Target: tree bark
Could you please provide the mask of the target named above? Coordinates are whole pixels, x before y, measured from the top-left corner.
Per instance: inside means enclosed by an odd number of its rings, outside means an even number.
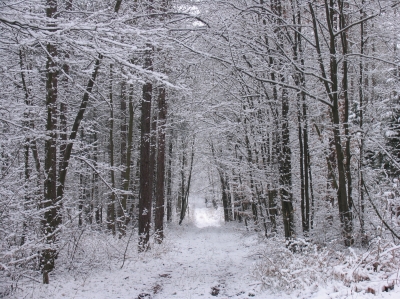
[[[304,91],[300,91],[297,93],[298,123],[298,133],[300,152],[300,170],[301,192],[301,202],[302,226],[304,235],[308,235],[310,228],[310,209],[309,176],[309,161],[308,138],[308,124],[307,113],[306,96]],[[304,57],[303,59],[302,33],[302,23],[300,7],[298,0],[292,0],[291,2],[293,13],[293,23],[295,27],[293,49],[294,61],[296,64],[293,76],[296,86],[301,90],[305,90]]]
[[[279,161],[278,165],[279,171],[279,179],[283,221],[284,225],[285,237],[287,239],[294,237],[294,216],[292,186],[292,177],[291,173],[292,169],[291,162],[290,136],[289,127],[289,103],[288,92],[286,88],[282,87],[281,96],[281,128],[280,126],[281,133]],[[282,6],[281,0],[271,0],[271,10],[274,15],[274,21],[276,28],[275,30],[278,36],[277,47],[278,51],[283,51],[283,46],[282,41],[284,37],[280,26],[283,25],[282,18],[285,9]],[[286,80],[284,74],[279,74],[278,77],[279,81],[283,84]],[[274,98],[277,99],[277,91],[275,86],[274,89]],[[278,60],[275,64],[278,66],[281,64]]]
[[[348,6],[343,0],[339,0],[338,4],[339,6],[339,28],[341,31],[340,37],[341,37],[343,59],[343,63],[342,67],[343,71],[342,86],[344,101],[344,128],[346,141],[345,146],[345,154],[346,162],[345,167],[347,183],[347,199],[349,211],[349,217],[348,221],[352,221],[352,208],[353,204],[352,193],[352,186],[351,163],[351,137],[349,131],[349,94],[348,90],[349,86],[348,80],[348,63],[347,59],[348,49],[347,30],[344,30],[348,23],[347,18],[345,14],[344,8]],[[352,240],[348,240],[349,244],[353,242]]]
[[[124,213],[123,219],[124,231],[124,235],[127,226],[130,220],[128,214],[127,207],[127,203],[131,178],[132,153],[133,149],[133,138],[134,116],[133,91],[133,87],[134,86],[130,85],[128,110],[129,111],[128,128],[126,160],[125,174],[123,187],[124,193],[123,197],[124,197],[123,201]]]
[[[172,132],[170,138],[169,142],[168,159],[167,179],[167,221],[170,222],[172,221],[172,165],[173,145],[173,141],[172,134],[173,136]]]
[[[55,243],[57,234],[57,230],[62,220],[60,213],[61,205],[64,194],[66,177],[72,151],[74,139],[75,140],[89,100],[90,95],[97,77],[101,61],[103,57],[100,53],[96,59],[94,69],[88,83],[80,105],[79,110],[75,118],[72,128],[59,168],[58,187],[57,184],[57,152],[56,141],[57,135],[56,131],[57,127],[57,89],[58,77],[57,66],[53,57],[57,56],[57,47],[50,42],[46,45],[48,55],[46,66],[46,98],[47,120],[46,129],[48,137],[45,142],[45,167],[44,171],[46,175],[44,190],[44,199],[42,206],[45,210],[44,218],[42,222],[43,228],[47,243],[50,247],[42,252],[41,262],[43,277],[43,283],[49,284],[49,274],[54,268],[57,255],[57,250],[51,245]],[[55,19],[57,12],[57,0],[47,0],[46,16],[50,19]],[[50,28],[55,26],[54,21],[47,26]]]
[[[120,118],[121,122],[120,127],[120,159],[121,171],[120,175],[121,179],[121,189],[125,192],[120,196],[121,200],[117,206],[117,225],[119,233],[119,237],[124,236],[126,232],[125,221],[126,223],[125,214],[126,216],[127,196],[125,188],[126,182],[129,186],[129,177],[127,183],[126,180],[126,174],[128,166],[129,161],[127,159],[127,131],[128,127],[126,123],[127,97],[127,86],[126,82],[122,82],[121,85],[120,108]]]
[[[113,91],[113,66],[111,63],[110,68],[110,81],[109,92],[110,106],[109,139],[109,157],[110,165],[111,171],[110,169],[111,184],[112,190],[110,196],[109,202],[107,206],[107,228],[114,234],[116,233],[115,228],[115,198],[116,200],[115,191],[115,182],[114,159],[114,114]]]
[[[44,233],[46,237],[47,248],[42,252],[41,263],[44,284],[49,284],[49,273],[54,269],[57,252],[53,245],[56,241],[56,236],[55,232],[59,224],[61,224],[61,217],[60,212],[61,206],[57,199],[57,100],[58,92],[57,88],[58,80],[58,74],[56,60],[57,52],[57,48],[55,44],[48,42],[46,48],[48,54],[46,66],[46,104],[47,114],[46,133],[47,137],[45,143],[45,166],[44,170],[46,175],[44,186],[44,200],[42,204],[44,211],[44,218],[42,222]],[[57,11],[57,0],[47,0],[46,16],[50,19],[55,20]],[[50,22],[48,27],[54,27],[56,23]]]
[[[321,74],[326,91],[330,99],[331,103],[330,107],[331,111],[335,151],[336,149],[336,159],[338,171],[338,185],[337,194],[339,210],[339,214],[342,228],[341,229],[345,245],[350,247],[353,243],[353,239],[352,214],[349,206],[346,179],[346,172],[344,162],[344,154],[341,141],[339,103],[338,99],[339,87],[338,78],[337,74],[339,69],[338,64],[336,47],[337,43],[334,31],[334,21],[333,21],[336,10],[332,1],[328,4],[327,0],[325,0],[324,9],[325,7],[326,24],[329,34],[328,43],[329,41],[330,66],[330,78],[328,79],[324,64],[322,58],[317,21],[317,18],[312,3],[309,3],[309,6],[312,18],[313,28],[316,48],[318,56],[318,62],[320,66]]]
[[[67,111],[68,113],[67,98],[68,96],[66,92],[62,100],[61,98],[60,105],[60,109],[59,113],[60,123],[59,127],[60,147],[59,154],[62,159],[64,155],[67,144],[68,137],[67,122]],[[70,66],[65,60],[62,67],[61,85],[62,84],[65,90],[68,90],[69,81],[68,77],[70,72]],[[65,11],[72,11],[72,6],[73,0],[66,0],[65,5]],[[63,52],[64,56],[63,59],[66,60],[69,59],[69,52]],[[62,167],[62,160],[59,161],[59,169],[63,168]]]
[[[185,185],[183,182],[183,186],[182,191],[183,191],[182,202],[182,206],[180,216],[179,225],[181,225],[183,220],[184,220],[188,206],[188,201],[190,190],[191,180],[193,168],[194,156],[194,147],[195,139],[193,138],[192,146],[191,151],[191,159],[188,177],[187,183],[187,187],[185,189]],[[184,176],[184,171],[183,174]]]
[[[230,221],[229,214],[229,204],[228,199],[227,182],[224,178],[224,174],[223,172],[219,170],[220,181],[221,185],[222,199],[224,214],[224,220],[225,222],[229,222]]]
[[[365,232],[365,225],[364,214],[365,210],[364,185],[364,176],[363,172],[364,168],[364,133],[362,133],[361,139],[359,147],[359,197],[359,215],[360,225],[361,241],[363,246],[368,246],[368,237]],[[368,86],[368,82],[363,83],[365,79],[364,70],[365,66],[362,57],[364,54],[367,41],[365,38],[365,25],[363,21],[360,25],[360,54],[361,54],[359,66],[359,119],[359,123],[360,131],[363,132],[364,116],[364,106],[366,101],[364,92],[364,88]],[[365,2],[366,1],[362,0],[362,5],[360,11],[360,19],[365,18],[365,13],[363,7]]]
[[[150,147],[151,111],[152,91],[153,87],[151,82],[148,80],[143,86],[143,98],[141,108],[141,137],[140,160],[140,187],[139,210],[139,251],[144,251],[148,249],[148,244],[150,235],[151,221],[151,216],[153,171],[150,167]],[[152,70],[152,61],[151,52],[146,54],[145,61],[145,69]]]
[[[281,109],[282,125],[281,153],[280,157],[279,166],[280,179],[279,179],[281,188],[280,190],[282,205],[282,212],[284,227],[285,234],[285,238],[288,239],[294,237],[294,211],[292,201],[293,201],[292,188],[291,163],[291,154],[289,134],[289,105],[287,91],[283,88],[282,95],[282,104]],[[280,79],[283,80],[283,77]]]
[[[166,119],[167,111],[166,96],[166,92],[165,87],[159,87],[158,92],[158,127],[157,162],[157,178],[156,195],[155,218],[155,222],[156,242],[161,243],[164,237],[163,228],[164,215],[165,195],[164,189],[165,183],[165,153]]]

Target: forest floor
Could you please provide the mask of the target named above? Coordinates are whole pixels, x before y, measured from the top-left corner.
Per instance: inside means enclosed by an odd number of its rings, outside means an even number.
[[[83,264],[81,271],[61,269],[51,277],[50,286],[31,281],[19,284],[19,290],[12,298],[53,298],[110,299],[119,298],[123,299],[150,298],[156,299],[227,298],[241,299],[248,298],[384,298],[390,299],[400,298],[399,286],[396,285],[394,290],[389,292],[379,292],[375,295],[357,291],[333,280],[317,287],[311,281],[309,287],[286,291],[277,284],[269,286],[261,282],[259,273],[263,271],[260,262],[267,245],[256,233],[250,234],[245,230],[243,225],[220,223],[220,216],[212,214],[212,209],[201,208],[196,210],[190,222],[181,226],[169,226],[166,232],[166,241],[161,245],[154,244],[148,253],[138,255],[135,250],[135,244],[130,247],[121,269],[123,259],[110,257],[104,264],[91,269]],[[119,248],[120,253],[125,252],[124,248]],[[104,246],[102,242],[98,247]]]

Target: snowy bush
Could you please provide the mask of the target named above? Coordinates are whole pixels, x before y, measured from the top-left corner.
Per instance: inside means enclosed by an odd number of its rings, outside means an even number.
[[[260,281],[263,288],[290,292],[296,289],[312,289],[316,290],[330,282],[336,281],[356,292],[365,292],[375,294],[382,291],[390,291],[399,282],[400,260],[400,247],[390,242],[383,242],[378,238],[370,244],[369,250],[363,250],[352,248],[344,250],[333,250],[328,247],[320,248],[316,245],[307,244],[304,250],[291,250],[295,244],[299,248],[299,244],[305,244],[302,240],[292,243],[290,249],[284,247],[276,241],[269,241],[263,252],[258,253],[262,259],[254,266],[253,275]]]

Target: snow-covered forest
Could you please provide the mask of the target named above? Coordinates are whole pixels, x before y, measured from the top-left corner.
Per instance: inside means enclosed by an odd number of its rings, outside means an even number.
[[[369,298],[400,298],[400,0],[0,0],[0,298]]]

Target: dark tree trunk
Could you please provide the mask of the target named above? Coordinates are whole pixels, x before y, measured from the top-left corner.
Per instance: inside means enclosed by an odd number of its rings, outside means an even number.
[[[352,230],[352,217],[353,219],[352,210],[353,203],[352,196],[352,186],[351,163],[351,150],[350,145],[351,137],[349,131],[349,114],[350,106],[349,108],[348,81],[348,64],[347,57],[348,51],[347,30],[343,30],[347,25],[348,22],[345,13],[344,8],[349,6],[343,0],[339,0],[339,29],[342,30],[340,35],[342,44],[343,60],[343,72],[342,87],[345,105],[344,110],[344,128],[346,141],[345,148],[345,152],[346,162],[345,167],[347,183],[347,200],[348,209],[346,222],[344,226],[346,232],[345,241],[346,245],[350,247],[353,243]]]
[[[167,181],[167,221],[170,222],[172,221],[172,165],[173,145],[173,140],[172,136],[173,134],[171,133],[169,144],[168,159]]]
[[[128,128],[127,145],[126,154],[126,162],[125,175],[123,183],[123,187],[124,193],[122,202],[124,209],[123,221],[124,231],[123,233],[125,234],[126,227],[130,220],[128,215],[127,204],[128,197],[130,184],[131,180],[131,172],[133,144],[133,138],[134,116],[133,91],[133,85],[130,85],[128,110],[129,111]]]
[[[85,179],[86,171],[84,172],[85,167],[87,170],[86,164],[82,161],[81,160],[81,164],[79,176],[79,192],[78,211],[79,215],[78,218],[78,226],[82,227],[83,223],[83,217],[84,207],[86,203],[87,199],[86,194],[86,189],[87,183]],[[80,138],[82,143],[84,143],[84,132],[82,128],[80,131]],[[81,149],[85,147],[84,144]]]
[[[72,8],[73,0],[66,0],[65,7],[66,10],[72,10]]]
[[[164,214],[165,194],[164,190],[165,176],[165,147],[166,125],[167,106],[166,101],[166,94],[165,87],[159,87],[158,92],[158,133],[157,156],[157,178],[156,195],[155,218],[155,230],[157,235],[156,239],[160,244],[164,238],[163,229]]]
[[[256,195],[258,203],[259,210],[260,216],[261,221],[262,219],[262,223],[264,228],[265,236],[268,237],[268,228],[266,220],[267,220],[265,216],[264,215],[264,210],[265,204],[264,206],[263,200],[265,203],[264,194],[262,194],[262,185],[260,186],[261,188],[259,189],[256,184],[255,189]]]
[[[99,211],[101,208],[102,204],[100,200],[99,191],[99,176],[98,172],[92,170],[92,175],[91,202],[91,217],[95,216],[95,220],[96,224],[100,224],[101,220]],[[97,169],[98,157],[98,146],[97,127],[93,135],[93,165],[95,169]]]
[[[360,104],[359,109],[359,120],[360,131],[363,132],[364,116],[364,107],[366,100],[364,90],[364,88],[369,86],[367,76],[364,75],[364,68],[365,70],[364,62],[362,57],[364,54],[367,41],[365,38],[366,27],[363,21],[360,25],[361,26],[360,31],[360,50],[361,58],[360,56],[359,75],[359,100]],[[365,210],[364,187],[364,176],[363,172],[364,168],[363,166],[364,162],[364,136],[362,136],[360,142],[359,165],[359,195],[360,199],[359,210],[360,230],[362,241],[363,246],[368,246],[368,237],[365,232],[365,225],[364,214]],[[362,4],[360,12],[360,19],[365,18],[365,13],[363,9],[364,4],[365,0],[362,0]]]
[[[185,189],[185,178],[186,158],[186,146],[182,136],[182,154],[180,160],[181,165],[180,176],[180,182],[178,194],[177,206],[177,210],[180,214],[182,209],[184,199]]]
[[[247,159],[249,170],[250,180],[251,200],[251,205],[254,222],[256,226],[258,222],[258,209],[257,204],[258,206],[258,202],[256,199],[256,193],[254,188],[253,169],[253,160],[251,147],[249,137],[247,130],[245,130],[245,142],[247,154]],[[246,127],[247,124],[247,119],[245,117],[244,123]],[[246,110],[246,108],[244,105],[243,109]]]
[[[46,100],[47,118],[46,129],[48,137],[45,143],[45,167],[44,171],[46,175],[44,190],[44,199],[41,206],[46,210],[42,223],[44,232],[49,248],[42,251],[41,264],[43,275],[43,283],[49,284],[49,274],[54,268],[57,255],[57,250],[51,245],[55,243],[57,234],[57,229],[62,220],[60,213],[61,205],[64,194],[66,177],[73,146],[73,142],[76,138],[79,127],[82,120],[95,82],[97,77],[101,61],[103,57],[100,53],[95,62],[95,66],[86,88],[79,110],[75,118],[67,145],[59,167],[58,187],[57,184],[57,150],[56,146],[57,112],[57,88],[58,78],[57,65],[53,59],[57,54],[57,47],[51,43],[46,45],[49,56],[47,57],[46,70],[47,75],[46,82]],[[55,18],[57,10],[57,0],[47,0],[46,16],[50,19]],[[35,156],[37,156],[37,147],[33,151]],[[55,23],[50,23],[48,27],[53,27]]]
[[[48,54],[46,66],[46,71],[47,75],[46,82],[46,104],[47,114],[46,133],[47,137],[45,143],[45,170],[46,177],[44,185],[44,199],[42,207],[45,210],[43,222],[43,228],[46,238],[47,248],[42,253],[41,263],[43,276],[43,283],[49,284],[49,273],[54,269],[57,252],[54,246],[56,239],[56,230],[59,224],[61,224],[60,205],[57,199],[57,99],[58,93],[57,89],[58,79],[58,74],[56,61],[57,51],[57,46],[48,41],[46,48]],[[47,0],[46,16],[50,19],[54,19],[57,12],[57,0]],[[53,23],[49,23],[49,28],[56,25]]]
[[[61,160],[64,155],[67,144],[68,137],[67,126],[67,114],[68,110],[67,101],[68,94],[65,92],[63,97],[60,102],[60,107],[59,116],[60,120],[59,131],[59,137],[60,147],[59,154],[61,159],[59,161],[59,169],[63,168],[62,167],[62,160]],[[65,61],[62,66],[62,70],[61,83],[63,88],[67,91],[69,88],[69,81],[68,77],[70,73],[70,65]],[[65,5],[65,10],[68,11],[72,10],[72,6],[73,0],[66,0]],[[69,58],[69,52],[63,52],[64,57],[62,58],[67,61]]]
[[[22,50],[19,50],[19,59],[21,74],[21,80],[22,86],[25,96],[25,106],[26,104],[24,115],[24,120],[23,124],[25,128],[29,128],[34,129],[34,122],[30,119],[31,115],[30,107],[32,103],[30,99],[30,93],[28,87],[26,83],[24,66],[23,61],[23,57]],[[36,146],[35,140],[32,141],[30,137],[26,137],[24,147],[24,157],[25,179],[24,191],[25,195],[25,202],[28,203],[32,200],[32,196],[30,194],[29,185],[31,173],[32,171],[29,160],[29,154],[31,146],[32,146],[34,142]],[[24,218],[23,225],[23,232],[21,238],[21,243],[20,241],[21,246],[25,244],[26,232],[27,224]],[[38,177],[40,181],[40,167],[39,166]],[[24,210],[26,206],[24,203]],[[42,184],[41,180],[40,185]]]
[[[229,213],[230,205],[229,207],[228,193],[227,186],[228,182],[224,179],[224,175],[222,171],[219,171],[220,180],[221,184],[222,198],[223,207],[224,211],[224,220],[225,222],[229,222],[230,220]]]
[[[345,245],[350,247],[353,243],[353,237],[352,214],[350,207],[347,189],[348,187],[346,180],[351,174],[347,172],[344,163],[345,157],[341,142],[340,121],[339,101],[338,97],[339,89],[338,75],[339,65],[337,58],[337,42],[334,30],[335,30],[334,17],[337,11],[332,0],[329,4],[325,0],[325,5],[326,27],[329,33],[329,37],[330,65],[330,78],[328,79],[323,60],[320,46],[318,21],[312,4],[308,3],[312,17],[313,28],[316,48],[318,56],[318,60],[324,85],[331,102],[330,108],[331,108],[334,142],[336,153],[336,158],[338,173],[338,185],[337,194],[339,210],[339,214],[342,228],[341,229]],[[342,18],[343,10],[339,14],[339,18]],[[341,82],[346,84],[345,87],[347,87],[347,82]]]
[[[115,193],[115,182],[114,159],[114,114],[113,91],[113,66],[111,63],[110,68],[110,82],[109,91],[110,107],[109,140],[109,154],[110,168],[111,184],[112,190],[110,196],[109,202],[107,206],[107,228],[114,234],[116,233],[115,228],[115,202],[116,198]]]
[[[126,82],[122,82],[121,86],[120,109],[121,116],[120,135],[120,156],[121,174],[121,189],[125,192],[120,196],[121,200],[117,206],[117,219],[119,235],[120,237],[125,235],[126,231],[126,225],[125,227],[126,218],[125,220],[127,201],[127,196],[125,188],[125,183],[129,184],[129,178],[126,183],[126,174],[128,166],[129,161],[127,161],[127,133],[128,127],[126,123],[127,97],[127,89]]]
[[[309,173],[310,189],[311,203],[310,222],[310,228],[313,229],[314,227],[315,208],[314,196],[313,185],[312,173],[310,159],[310,155],[308,154],[307,160],[308,158],[308,162],[309,168],[308,166]]]
[[[276,233],[276,217],[278,214],[277,208],[276,205],[276,198],[278,197],[277,192],[276,190],[268,190],[268,206],[269,216],[271,224],[271,233]]]
[[[305,204],[306,226],[306,236],[310,229],[311,222],[310,217],[311,217],[310,208],[310,196],[312,188],[311,172],[310,163],[310,157],[308,139],[308,128],[307,107],[305,101],[305,96],[304,93],[302,97],[303,105],[303,141],[304,151],[303,149],[304,157],[304,174],[305,196],[305,200],[306,206]]]
[[[122,0],[117,0],[115,5],[114,12],[118,13],[119,10],[122,2]]]
[[[304,175],[304,147],[303,143],[302,124],[300,108],[300,98],[298,95],[298,113],[297,111],[298,117],[298,137],[299,141],[300,157],[299,161],[300,163],[300,172],[301,204],[301,211],[302,225],[303,233],[309,232],[308,231],[306,218],[305,203],[305,185],[304,180],[305,182]]]
[[[304,235],[308,235],[310,228],[310,209],[309,176],[309,161],[308,138],[308,124],[307,113],[306,96],[303,90],[297,94],[298,118],[298,133],[300,152],[300,170],[301,192],[301,203],[302,225]],[[304,63],[302,41],[302,22],[299,4],[297,0],[291,2],[293,13],[293,23],[296,27],[293,41],[293,49],[294,61],[299,65],[296,69],[293,76],[296,86],[300,89],[304,90],[306,86],[305,86]]]
[[[147,250],[150,235],[151,221],[152,195],[153,175],[153,171],[150,167],[150,144],[151,114],[152,88],[152,83],[149,81],[143,85],[143,98],[141,108],[141,134],[140,163],[140,187],[139,210],[139,251],[143,251]],[[152,70],[152,60],[151,53],[147,53],[145,60],[145,69]]]
[[[292,186],[292,177],[291,173],[292,169],[291,162],[290,135],[289,128],[289,101],[287,89],[283,87],[281,91],[281,97],[280,101],[281,107],[281,120],[280,129],[281,133],[280,140],[280,148],[278,165],[279,173],[280,192],[282,205],[282,212],[285,236],[288,239],[294,237],[294,216]],[[280,26],[283,26],[282,18],[285,8],[282,7],[281,0],[271,0],[271,10],[274,15],[274,25],[277,26],[275,30],[278,36],[277,47],[278,52],[283,52],[283,46],[282,42],[284,38],[283,32]],[[286,80],[285,75],[280,73],[278,76],[279,81],[284,84]],[[276,87],[274,87],[274,99],[277,100],[278,96],[278,92]],[[281,63],[278,61],[274,64],[279,67]],[[272,60],[272,66],[274,63]]]
[[[282,205],[282,213],[284,226],[285,236],[288,239],[294,237],[294,213],[292,201],[293,201],[292,188],[291,163],[291,155],[289,133],[289,104],[287,92],[284,88],[282,94],[282,104],[281,109],[282,125],[281,154],[279,160],[279,170],[280,176],[279,180],[281,188],[280,190]],[[280,79],[283,81],[283,77]]]
[[[192,173],[193,168],[194,156],[194,147],[195,139],[193,138],[192,146],[191,151],[191,159],[188,177],[186,189],[184,183],[183,181],[183,183],[182,194],[183,192],[182,201],[182,206],[180,216],[179,225],[181,225],[183,220],[184,220],[188,206],[188,201],[190,189]]]

